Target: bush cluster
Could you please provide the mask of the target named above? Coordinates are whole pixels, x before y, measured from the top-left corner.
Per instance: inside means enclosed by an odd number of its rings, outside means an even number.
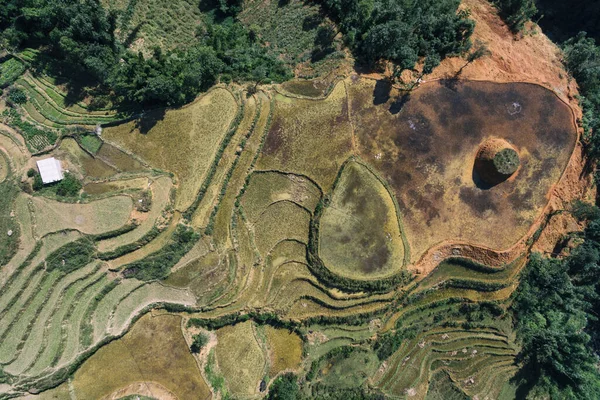
[[[182,225],[178,226],[168,244],[158,251],[141,260],[126,265],[123,273],[126,278],[135,278],[140,280],[147,281],[166,278],[170,272],[171,268],[193,247],[200,237],[192,228]]]

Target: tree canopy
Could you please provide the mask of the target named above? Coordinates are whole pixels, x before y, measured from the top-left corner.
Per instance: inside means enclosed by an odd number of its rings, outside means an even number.
[[[220,76],[227,80],[250,81],[282,81],[291,78],[291,71],[276,56],[269,53],[257,36],[231,17],[240,10],[241,2],[237,0],[220,0],[214,3],[214,11],[206,13],[204,22],[197,35],[197,43],[191,46],[167,51],[155,48],[150,56],[132,52],[116,38],[115,32],[119,15],[115,10],[106,10],[98,0],[3,0],[0,15],[0,28],[3,42],[10,48],[35,47],[45,51],[38,65],[54,74],[66,76],[83,75],[106,87],[121,100],[146,106],[167,105],[180,105],[190,101],[200,92],[213,85]]]
[[[474,21],[470,20],[468,11],[458,10],[459,0],[328,0],[320,0],[331,17],[346,35],[346,41],[359,60],[371,65],[383,59],[392,61],[403,69],[412,69],[420,57],[424,57],[427,62],[436,66],[448,55],[462,53],[470,48],[470,37],[474,29]]]

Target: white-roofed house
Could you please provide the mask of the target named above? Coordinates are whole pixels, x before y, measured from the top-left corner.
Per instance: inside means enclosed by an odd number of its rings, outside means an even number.
[[[53,157],[37,161],[37,166],[43,182],[44,184],[48,184],[54,182],[61,181],[64,177],[60,161]]]

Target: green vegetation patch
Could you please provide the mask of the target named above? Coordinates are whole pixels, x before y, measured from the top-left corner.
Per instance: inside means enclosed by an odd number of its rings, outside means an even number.
[[[20,60],[11,57],[6,60],[0,64],[0,89],[5,87],[13,83],[20,76],[25,72],[26,68],[24,64]]]
[[[55,144],[59,136],[53,129],[47,128],[41,128],[29,122],[25,121],[21,118],[16,110],[11,108],[3,112],[2,116],[6,118],[7,124],[17,129],[24,136],[28,149],[33,153],[37,153]]]
[[[10,178],[9,166],[4,153],[0,151],[0,176],[5,172],[9,177],[0,183],[0,266],[5,265],[16,253],[18,249],[20,239],[20,229],[16,219],[12,214],[15,200],[19,192],[18,188]]]
[[[500,174],[505,175],[510,175],[514,173],[518,168],[520,164],[519,156],[517,152],[513,149],[509,148],[505,148],[498,152],[494,157],[493,162],[496,169]]]
[[[97,154],[101,147],[103,143],[101,139],[97,136],[92,134],[84,135],[78,137],[78,141],[83,148],[92,154]]]
[[[351,161],[346,164],[334,189],[331,200],[324,209],[319,225],[319,253],[325,265],[334,272],[346,277],[361,279],[370,279],[388,276],[399,271],[403,265],[404,247],[394,202],[386,188],[368,168],[356,161]]]
[[[46,258],[46,270],[49,272],[57,269],[66,274],[71,272],[88,264],[92,260],[96,250],[94,243],[91,239],[86,237],[71,243],[69,243],[56,250]]]
[[[317,379],[324,385],[339,388],[350,388],[359,387],[376,371],[379,366],[379,361],[374,353],[364,348],[348,346],[342,346],[334,349],[312,364],[307,378]]]
[[[245,2],[243,11],[239,15],[239,19],[251,30],[256,32],[266,44],[268,50],[280,56],[286,63],[292,67],[305,62],[320,62],[328,55],[330,59],[337,49],[334,39],[334,35],[328,34],[332,28],[329,21],[324,15],[319,5],[315,3],[307,3],[301,0],[290,0],[286,1],[259,1]]]
[[[140,0],[136,1],[122,0],[113,1],[103,0],[102,2],[105,7],[119,10],[118,26],[120,31],[119,36],[128,42],[132,50],[149,54],[154,46],[159,46],[164,49],[173,49],[180,46],[192,46],[196,40],[195,35],[195,30],[202,20],[202,15],[197,1],[189,0],[178,0],[166,2],[159,0]]]
[[[126,278],[135,278],[145,281],[164,278],[168,276],[172,267],[193,247],[200,237],[192,228],[180,224],[177,228],[166,246],[157,252],[150,255],[141,260],[126,265],[123,272]]]

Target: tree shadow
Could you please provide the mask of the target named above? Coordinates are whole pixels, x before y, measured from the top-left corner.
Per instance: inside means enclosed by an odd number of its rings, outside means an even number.
[[[498,184],[491,184],[483,180],[479,174],[477,170],[477,165],[475,164],[473,165],[472,174],[472,178],[475,185],[478,189],[484,190],[488,190],[496,186]]]
[[[458,76],[454,76],[446,78],[440,80],[440,83],[445,87],[455,92],[458,90],[458,87],[461,82]]]
[[[517,372],[514,377],[510,379],[510,383],[511,383],[517,387],[515,399],[526,399],[528,395],[531,391],[533,387],[535,382],[535,378],[527,366],[522,366]]]
[[[123,46],[127,48],[129,48],[134,41],[136,40],[141,29],[146,23],[144,20],[136,25],[126,37],[123,42]]]
[[[410,99],[410,92],[404,92],[398,96],[390,106],[389,108],[389,112],[394,115],[398,114],[403,108]]]
[[[63,99],[65,106],[69,107],[85,99],[88,95],[88,89],[92,87],[98,87],[98,83],[88,74],[69,63],[39,51],[34,58],[31,63],[33,67],[31,70],[32,75],[37,78],[41,78],[45,75],[54,78],[54,86],[61,86],[66,92]]]
[[[166,108],[161,108],[149,111],[143,112],[139,118],[135,122],[135,127],[144,135],[148,133],[151,129],[155,127],[157,123],[163,120],[167,110]]]
[[[391,82],[387,79],[381,79],[376,81],[373,93],[373,105],[379,105],[387,103],[390,99],[390,97],[392,86]]]

